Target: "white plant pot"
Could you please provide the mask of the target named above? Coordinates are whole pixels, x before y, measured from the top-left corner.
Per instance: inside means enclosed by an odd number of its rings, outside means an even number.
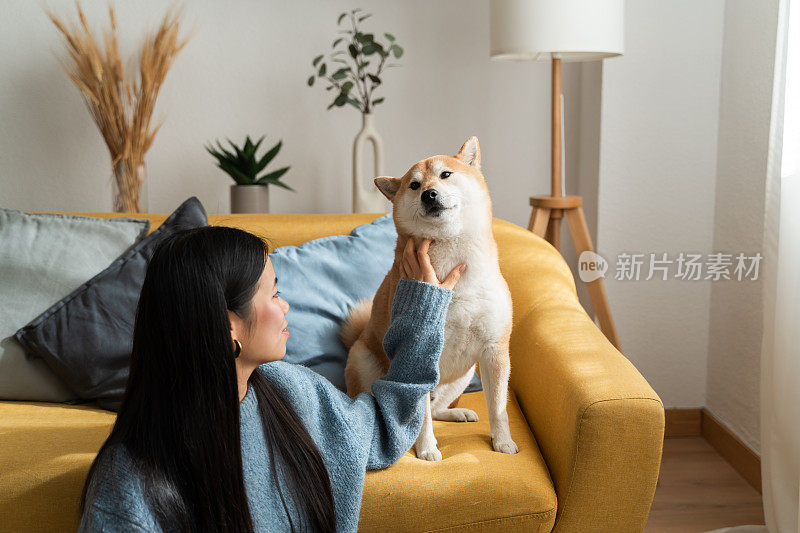
[[[269,213],[269,185],[232,185],[230,189],[230,195],[231,213]]]
[[[374,126],[373,115],[362,113],[362,128],[355,139],[353,153],[353,213],[386,213],[392,210],[392,206],[388,199],[380,192],[374,182],[374,178],[383,175],[384,150],[382,140]],[[374,174],[368,177],[364,171],[362,164],[363,155],[367,141],[372,143],[374,151]]]

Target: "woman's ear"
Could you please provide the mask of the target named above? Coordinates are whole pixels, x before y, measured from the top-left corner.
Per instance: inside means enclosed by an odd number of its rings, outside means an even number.
[[[231,335],[231,339],[237,339],[242,340],[241,334],[243,333],[243,324],[241,318],[232,311],[228,310],[228,316],[230,325]]]

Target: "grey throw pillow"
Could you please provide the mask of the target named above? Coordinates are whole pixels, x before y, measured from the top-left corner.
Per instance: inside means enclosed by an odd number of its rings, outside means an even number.
[[[155,248],[162,238],[178,229],[208,226],[206,212],[197,197],[191,197],[182,204],[152,233],[140,241],[105,269],[16,333],[16,338],[31,354],[42,358],[55,374],[60,377],[77,396],[86,401],[96,400],[100,407],[112,410],[118,410],[125,389],[129,367],[136,308],[148,263]]]
[[[26,358],[24,350],[13,337],[16,331],[104,269],[121,254],[146,235],[151,223],[147,220],[119,217],[109,219],[61,214],[27,213],[18,210],[0,209],[0,399],[11,400],[58,402],[73,400],[77,398],[42,360]]]

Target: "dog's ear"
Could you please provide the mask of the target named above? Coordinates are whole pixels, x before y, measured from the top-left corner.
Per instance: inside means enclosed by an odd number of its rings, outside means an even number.
[[[374,178],[374,182],[380,191],[385,196],[391,201],[399,189],[401,183],[401,179],[387,176],[382,176]]]
[[[455,157],[459,159],[465,163],[478,169],[480,169],[481,158],[478,140],[475,136],[472,136],[464,143],[458,153]]]

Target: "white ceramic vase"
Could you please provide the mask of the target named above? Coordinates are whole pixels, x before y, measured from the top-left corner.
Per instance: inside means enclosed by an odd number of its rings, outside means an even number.
[[[230,191],[231,213],[269,213],[269,185],[232,185]]]
[[[384,152],[382,140],[374,126],[374,116],[369,113],[362,113],[362,128],[355,139],[353,153],[353,213],[388,213],[392,207],[390,202],[378,189],[374,183],[374,178],[383,175],[384,157]],[[367,141],[371,141],[374,151],[374,173],[367,181],[362,161]]]

